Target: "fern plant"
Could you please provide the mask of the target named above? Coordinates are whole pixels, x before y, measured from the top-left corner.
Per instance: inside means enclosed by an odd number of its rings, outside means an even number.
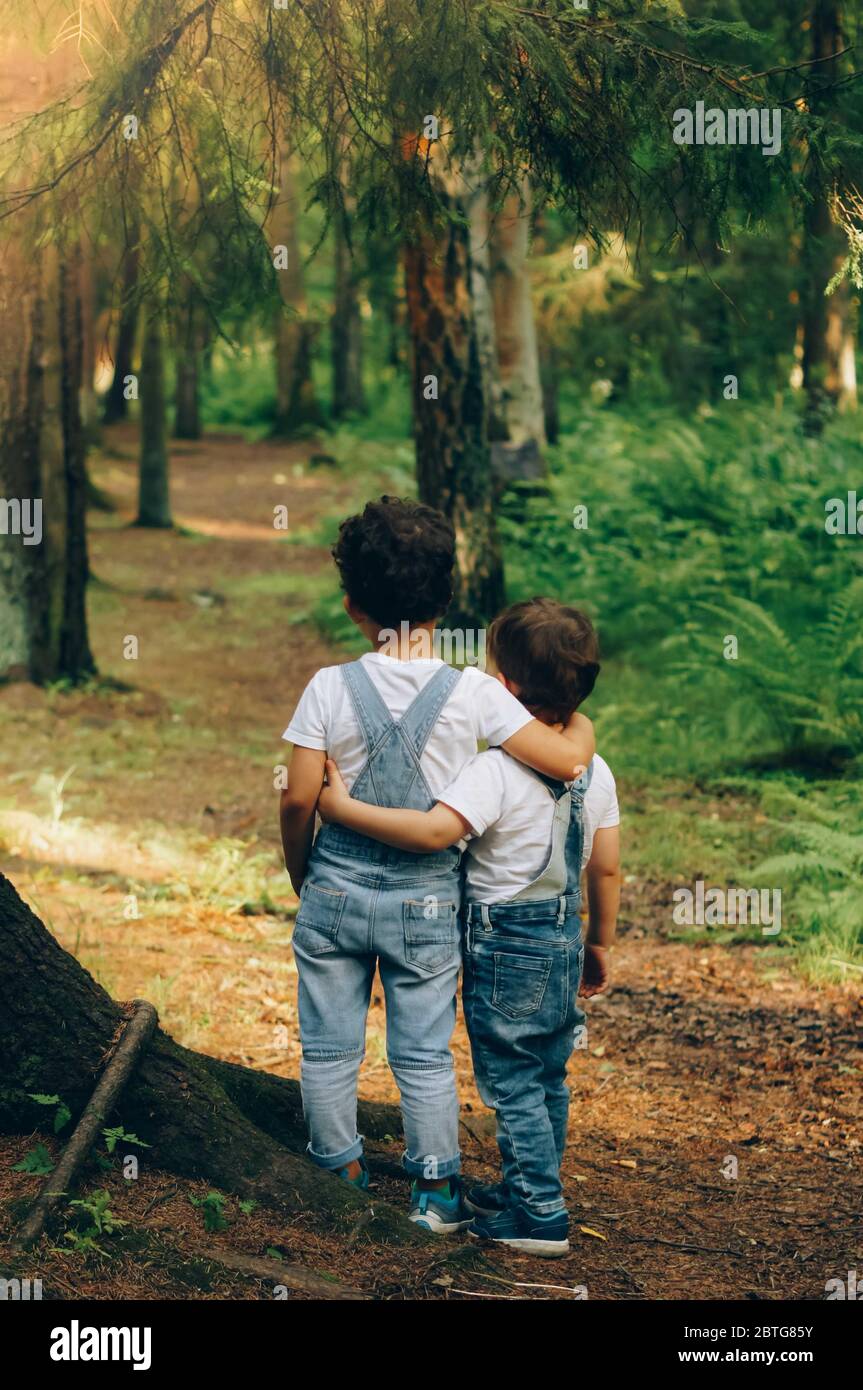
[[[841,796],[832,795],[830,805],[825,805],[816,793],[801,793],[777,783],[764,794],[767,808],[782,814],[772,822],[791,846],[760,863],[754,871],[760,876],[786,882],[787,917],[799,945],[799,959],[809,974],[863,979],[863,898],[860,893],[860,882],[863,875],[863,835],[860,785],[850,784]]]
[[[709,697],[720,721],[730,706],[742,706],[749,715],[748,747],[760,744],[760,755],[779,756],[811,764],[842,764],[863,752],[863,634],[857,618],[863,597],[863,582],[858,582],[834,597],[821,621],[794,633],[758,602],[731,595],[722,603],[701,604],[673,645],[682,654],[674,665],[681,680]],[[733,636],[737,651],[733,659],[723,659],[723,643]]]

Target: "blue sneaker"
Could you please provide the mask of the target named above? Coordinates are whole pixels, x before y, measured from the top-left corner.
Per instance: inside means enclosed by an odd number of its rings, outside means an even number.
[[[467,1190],[464,1196],[464,1203],[467,1209],[477,1216],[491,1216],[499,1213],[507,1209],[507,1202],[505,1194],[505,1189],[502,1183],[496,1184],[477,1184]]]
[[[412,1183],[409,1219],[419,1226],[437,1234],[453,1234],[470,1225],[473,1216],[463,1202],[460,1180],[454,1176],[449,1182],[449,1187],[421,1191],[416,1183]]]
[[[473,1238],[492,1241],[540,1257],[555,1258],[565,1256],[570,1250],[568,1235],[568,1214],[564,1211],[541,1217],[530,1213],[523,1208],[511,1208],[495,1215],[474,1217],[468,1233]]]
[[[337,1176],[357,1187],[361,1190],[366,1191],[369,1187],[370,1178],[368,1169],[364,1159],[360,1158],[361,1171],[358,1176],[352,1177],[348,1176],[348,1166],[335,1170]]]

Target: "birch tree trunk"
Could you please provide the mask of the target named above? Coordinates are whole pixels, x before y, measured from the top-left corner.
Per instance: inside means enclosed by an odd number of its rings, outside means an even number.
[[[546,440],[538,345],[527,260],[530,234],[531,195],[529,181],[523,178],[518,191],[508,197],[492,223],[490,251],[491,288],[500,392],[500,410],[510,449],[514,476],[535,476],[543,471],[541,452]]]
[[[502,409],[501,390],[492,289],[491,241],[492,229],[487,185],[483,174],[480,156],[465,167],[465,199],[470,230],[471,288],[486,408],[488,440],[490,444],[508,439],[508,432]]]
[[[462,179],[442,172],[438,176],[446,206],[454,215],[439,232],[430,230],[413,237],[405,249],[408,314],[412,347],[413,409],[419,495],[422,500],[443,510],[455,527],[457,562],[455,595],[448,621],[461,626],[480,626],[498,611],[504,600],[503,564],[494,515],[490,452],[480,347],[472,293],[472,261]]]
[[[806,421],[809,432],[820,432],[827,412],[834,407],[843,410],[856,408],[857,399],[854,355],[855,329],[850,292],[846,281],[830,297],[824,292],[844,259],[843,238],[832,217],[828,193],[824,188],[824,172],[818,152],[810,147],[808,158],[809,199],[804,216],[803,267],[803,383],[806,394]],[[838,79],[836,55],[843,45],[840,0],[816,0],[812,18],[812,40],[813,76],[828,89],[823,95],[815,94],[809,103],[813,113],[825,113],[830,103],[829,85]]]

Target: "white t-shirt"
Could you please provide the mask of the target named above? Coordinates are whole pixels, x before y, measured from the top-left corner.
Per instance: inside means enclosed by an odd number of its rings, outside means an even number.
[[[495,745],[505,742],[533,718],[526,709],[499,681],[474,667],[466,667],[434,726],[421,757],[421,767],[433,795],[437,797],[476,752],[479,739]],[[325,751],[334,759],[349,790],[368,758],[352,701],[339,666],[319,669],[304,691],[282,738],[298,746]],[[394,719],[403,715],[421,689],[444,662],[438,658],[399,660],[376,651],[363,654],[361,662]]]
[[[469,899],[486,903],[507,901],[536,879],[548,859],[555,803],[546,785],[527,768],[502,751],[492,749],[476,755],[438,798],[467,819],[477,835],[469,841],[464,863]],[[588,862],[596,830],[619,824],[620,819],[614,778],[608,765],[598,754],[594,756],[592,777],[584,802],[584,840],[582,867]]]

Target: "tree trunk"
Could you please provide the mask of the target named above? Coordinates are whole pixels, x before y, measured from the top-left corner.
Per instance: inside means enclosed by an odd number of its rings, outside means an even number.
[[[353,201],[346,189],[344,194],[345,212],[336,217],[334,255],[335,285],[334,308],[331,322],[332,410],[334,419],[340,419],[347,415],[364,414],[367,408],[363,383],[363,352],[362,323],[359,304],[357,275],[345,221],[351,214]]]
[[[146,307],[146,319],[142,351],[140,395],[141,438],[140,443],[139,502],[136,525],[155,528],[169,528],[173,525],[170,505],[165,372],[164,332],[159,308],[151,304]]]
[[[93,277],[93,262],[94,248],[91,243],[81,247],[79,281],[79,296],[81,308],[82,348],[82,377],[80,395],[80,412],[85,441],[88,446],[99,442],[101,431],[101,422],[99,404],[95,386],[96,360],[96,310]]]
[[[490,444],[508,439],[507,426],[503,414],[492,295],[491,244],[491,221],[487,186],[482,169],[481,159],[477,157],[465,167],[465,198],[470,229],[471,288],[486,409],[487,434]]]
[[[39,282],[35,262],[25,266],[10,247],[4,248],[0,280],[0,497],[7,501],[38,497],[38,443],[34,436],[37,422],[34,417],[37,394],[36,365],[40,348],[35,336],[38,320]],[[34,558],[22,538],[11,534],[0,539],[0,679],[27,679],[31,673],[30,587]],[[14,283],[17,294],[9,292]]]
[[[546,440],[537,338],[527,261],[529,245],[531,198],[529,181],[521,180],[520,190],[508,196],[492,224],[490,251],[491,288],[495,330],[497,364],[500,383],[500,409],[510,449],[514,457],[515,476],[535,476],[543,471],[541,452]]]
[[[857,335],[856,312],[848,278],[844,278],[827,302],[826,338],[829,368],[825,384],[827,393],[840,412],[855,411],[857,406],[856,355],[855,351]],[[844,255],[840,254],[838,261],[844,260]]]
[[[111,385],[106,393],[103,416],[105,423],[112,423],[128,417],[128,401],[125,394],[126,378],[132,374],[138,319],[137,289],[139,258],[137,246],[133,244],[126,248],[123,259],[121,293],[114,361],[114,372]],[[137,233],[133,232],[130,240],[134,243]]]
[[[369,1204],[367,1196],[301,1157],[307,1142],[298,1083],[190,1052],[158,1029],[121,1095],[113,1121],[148,1144],[143,1161],[184,1177],[208,1180],[224,1190],[281,1206],[289,1212],[318,1212],[337,1224],[351,1224]],[[56,1094],[67,1104],[76,1123],[91,1095],[125,1012],[56,941],[19,897],[9,880],[0,874],[0,1030],[4,1053],[3,1084],[0,1090],[0,1133],[26,1133],[50,1124],[51,1114],[28,1097],[32,1093]],[[365,1229],[372,1238],[426,1246],[428,1240],[398,1212],[375,1199],[373,1222]],[[387,1105],[362,1105],[359,1125],[368,1138],[381,1138],[401,1131],[398,1111]]]
[[[387,300],[386,315],[388,332],[387,337],[387,364],[400,372],[404,370],[405,364],[404,342],[405,338],[405,310],[403,281],[400,263],[395,277],[391,297]]]
[[[60,636],[63,609],[66,527],[64,420],[64,372],[61,324],[64,312],[61,296],[60,250],[55,243],[43,253],[42,294],[36,307],[37,319],[33,335],[36,354],[33,397],[31,474],[34,486],[33,496],[43,499],[43,544],[33,547],[31,571],[31,676],[39,684],[55,679],[60,675]]]
[[[284,248],[288,265],[276,270],[283,307],[277,315],[275,327],[276,349],[276,415],[273,433],[288,437],[302,427],[319,425],[322,418],[317,404],[311,371],[312,349],[316,333],[315,325],[306,320],[307,309],[298,230],[298,199],[294,166],[295,158],[283,140],[279,160],[279,194],[267,225],[272,248]]]
[[[547,442],[552,445],[557,443],[560,435],[559,390],[560,372],[558,362],[558,350],[555,344],[547,338],[540,338],[539,350],[540,370],[543,404],[544,427]]]
[[[413,237],[405,248],[407,302],[412,350],[414,431],[420,499],[441,509],[452,521],[456,535],[456,568],[454,600],[447,622],[467,627],[481,626],[499,610],[504,600],[503,563],[494,515],[490,451],[480,347],[471,289],[472,263],[462,178],[439,175],[444,202],[453,214],[437,235],[430,229]]]
[[[547,442],[553,445],[558,442],[560,433],[559,396],[560,371],[559,364],[559,348],[548,321],[540,312],[536,324],[540,380],[542,396],[544,429]],[[533,252],[539,257],[548,253],[547,228],[544,208],[540,206],[535,211]]]
[[[94,671],[95,667],[89,645],[86,611],[86,589],[89,578],[86,521],[88,487],[86,466],[87,432],[81,409],[82,399],[88,399],[84,375],[86,356],[86,331],[83,318],[90,308],[81,299],[81,246],[66,248],[60,272],[60,339],[62,370],[61,397],[65,494],[65,547],[63,617],[60,634],[59,670],[61,675],[74,679]]]
[[[832,217],[828,189],[824,188],[825,172],[820,155],[811,146],[808,153],[807,176],[809,199],[805,210],[802,258],[804,281],[801,297],[803,304],[803,382],[806,395],[806,424],[809,431],[817,434],[823,427],[825,417],[833,408],[847,409],[856,407],[856,377],[854,367],[854,327],[847,281],[830,297],[824,291],[844,259],[843,238]],[[826,89],[823,96],[816,90],[809,103],[813,114],[824,114],[832,104],[829,88],[838,78],[836,55],[842,46],[840,7],[838,0],[816,0],[812,21],[812,78]]]
[[[196,440],[201,438],[202,431],[200,413],[200,375],[203,341],[199,320],[199,314],[191,289],[187,294],[178,322],[175,345],[176,382],[174,436],[179,439]]]
[[[95,671],[87,633],[85,595],[88,572],[85,521],[86,484],[84,435],[80,411],[82,343],[78,247],[45,245],[29,271],[9,256],[2,267],[7,287],[14,283],[15,294],[6,294],[1,321],[7,345],[2,361],[0,476],[4,497],[32,508],[31,522],[41,515],[41,536],[31,530],[34,543],[25,543],[24,529],[5,540],[0,568],[0,677],[28,677],[39,684],[64,677],[77,682]]]

